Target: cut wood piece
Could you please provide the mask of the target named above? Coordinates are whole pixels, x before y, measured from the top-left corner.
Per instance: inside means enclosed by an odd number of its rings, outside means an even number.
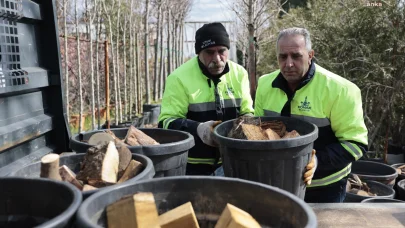
[[[119,162],[119,154],[117,150],[113,141],[110,141],[108,144],[104,144],[95,146],[88,149],[81,166],[81,171],[77,175],[77,179],[96,187],[102,187],[108,185],[113,184],[117,182],[117,178]]]
[[[125,143],[131,146],[139,146],[140,144],[137,139],[136,136],[134,128],[136,127],[130,126],[127,132],[127,134],[124,141],[125,141]]]
[[[41,158],[41,164],[40,173],[40,177],[42,177],[60,181],[62,180],[60,175],[59,172],[59,160],[60,156],[58,154],[50,153]]]
[[[295,130],[293,130],[290,132],[287,131],[286,134],[281,138],[283,139],[294,138],[300,136],[300,134]]]
[[[280,136],[274,131],[270,128],[269,128],[265,130],[265,134],[267,135],[268,140],[276,140],[280,139]]]
[[[159,216],[159,223],[161,228],[183,228],[181,227],[188,228],[199,228],[199,225],[196,218],[191,202],[188,202],[167,212]]]
[[[94,190],[99,189],[95,187],[87,184],[86,183],[83,187],[82,191],[84,192],[85,191]]]
[[[281,137],[283,137],[285,135],[286,131],[286,127],[284,123],[281,121],[275,120],[273,121],[266,121],[261,123],[261,125],[260,125],[263,130],[270,128],[274,131]]]
[[[70,183],[77,187],[78,189],[82,190],[83,186],[81,182],[76,179],[76,177],[75,173],[71,170],[65,165],[64,165],[59,168],[59,173],[63,181],[69,182]]]
[[[129,197],[126,197],[108,206],[107,207],[107,220],[109,228],[126,228],[130,227],[139,228],[160,228],[159,223],[158,214],[153,194],[145,192],[141,192]]]
[[[264,134],[262,130],[259,126],[248,124],[242,124],[242,128],[243,132],[248,140],[266,140],[268,139]]]
[[[119,165],[118,170],[117,179],[120,179],[124,173],[129,164],[130,164],[132,157],[131,151],[128,148],[123,142],[118,142],[116,145],[119,155]]]
[[[107,133],[111,135],[114,140],[114,141],[116,144],[119,143],[124,143],[125,145],[125,142],[117,137],[116,136],[111,130],[107,129],[106,131],[105,129],[105,133]]]
[[[143,164],[135,160],[132,160],[126,169],[122,176],[119,180],[118,183],[121,183],[127,181],[127,180],[132,178],[139,174],[143,169],[144,168]]]
[[[215,224],[215,228],[261,228],[260,224],[249,214],[246,212],[228,203],[222,213],[216,225]]]
[[[94,134],[89,138],[88,143],[88,144],[93,145],[98,145],[107,143],[114,140],[113,136],[105,132],[99,132]]]
[[[135,141],[134,139],[136,139],[136,141],[139,145],[159,145],[159,143],[152,138],[147,135],[138,129],[131,125],[128,130],[125,142],[130,145],[133,146],[133,145],[129,144],[131,143],[133,144]]]

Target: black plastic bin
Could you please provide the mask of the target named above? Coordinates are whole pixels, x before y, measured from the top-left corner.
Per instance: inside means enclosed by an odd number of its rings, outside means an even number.
[[[138,161],[144,165],[143,171],[133,178],[130,179],[123,183],[101,188],[95,190],[91,190],[83,192],[83,198],[85,199],[95,192],[106,189],[115,187],[122,184],[127,183],[135,183],[142,180],[146,180],[154,178],[155,173],[152,161],[147,157],[143,155],[137,154],[132,154],[132,158]],[[9,174],[9,176],[23,177],[28,178],[36,178],[40,176],[40,172],[41,162],[38,162],[31,164],[22,168],[21,169]],[[60,166],[65,165],[71,169],[71,170],[77,174],[80,170],[80,164],[83,160],[85,155],[83,152],[82,154],[78,154],[62,156],[60,158]]]
[[[368,180],[362,182],[368,183],[367,184],[369,188],[370,186],[371,192],[378,194],[376,195],[378,196],[364,196],[351,193],[347,192],[346,195],[344,202],[361,202],[365,199],[374,198],[386,198],[393,199],[395,195],[395,192],[391,187],[376,181]]]
[[[40,178],[30,179],[14,177],[2,177],[0,180],[0,227],[71,227],[74,220],[74,216],[82,201],[82,193],[75,187],[67,183]]]
[[[156,172],[155,177],[176,176],[185,175],[187,163],[188,150],[194,146],[194,137],[189,133],[181,131],[156,128],[138,128],[143,132],[157,141],[161,145],[143,146],[128,146],[132,153],[141,154],[145,155],[151,159],[154,165],[155,171]],[[85,153],[91,145],[85,142],[82,142],[82,139],[86,141],[94,134],[102,131],[92,131],[90,132],[84,133],[73,136],[70,140],[70,146],[72,150],[78,153]],[[118,129],[110,129],[117,137],[122,139],[125,138],[128,128],[122,128]]]
[[[391,187],[392,188],[398,175],[397,170],[392,167],[388,165],[381,163],[378,162],[366,161],[359,160],[355,162],[352,165],[351,173],[358,175],[359,178],[363,181],[368,180],[372,180],[380,182]]]
[[[258,183],[234,178],[191,176],[185,176],[181,177],[171,177],[154,179],[120,187],[112,190],[99,192],[88,198],[80,207],[77,214],[77,222],[78,227],[105,227],[106,222],[105,207],[115,202],[124,196],[141,192],[153,192],[159,215],[185,203],[191,202],[195,212],[201,228],[213,227],[221,214],[227,203],[229,203],[249,213],[264,227],[304,227],[311,228],[317,226],[316,216],[312,209],[303,201],[290,193],[277,188]]]
[[[396,186],[397,193],[398,195],[398,199],[403,200],[405,201],[405,180],[402,180],[398,182]]]
[[[268,184],[286,190],[303,199],[305,195],[306,185],[303,180],[303,176],[305,168],[309,161],[313,147],[313,142],[318,138],[318,129],[316,125],[296,118],[284,117],[261,117],[262,121],[280,120],[284,122],[288,131],[295,130],[302,136],[294,138],[269,141],[271,140],[256,141],[235,139],[226,137],[232,128],[234,120],[223,122],[214,129],[214,136],[219,144],[222,157],[225,176],[230,177],[235,177]]]
[[[151,124],[158,124],[158,118],[160,114],[161,106],[160,104],[143,104],[143,111],[146,112],[150,112],[149,121],[148,123]]]

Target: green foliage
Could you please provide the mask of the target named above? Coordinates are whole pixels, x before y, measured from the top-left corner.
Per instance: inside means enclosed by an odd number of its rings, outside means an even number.
[[[271,72],[278,69],[275,47],[277,34],[280,29],[291,27],[305,27],[310,31],[313,49],[315,50],[315,58],[318,64],[341,76],[346,78],[355,83],[361,88],[366,122],[369,132],[369,139],[374,146],[374,150],[382,150],[386,139],[385,135],[388,129],[389,136],[395,143],[405,145],[405,135],[400,132],[405,130],[404,116],[405,112],[405,24],[405,12],[404,7],[399,7],[397,1],[380,1],[383,6],[367,6],[367,1],[357,0],[310,0],[306,8],[294,8],[277,20],[273,22],[266,33],[273,37],[272,42],[261,47],[261,64],[257,67],[260,75]]]

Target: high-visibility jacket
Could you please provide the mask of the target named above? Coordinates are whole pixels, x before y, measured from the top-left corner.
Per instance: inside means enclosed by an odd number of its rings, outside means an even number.
[[[219,79],[207,77],[201,69],[198,57],[195,57],[185,63],[170,74],[167,78],[161,106],[161,112],[159,116],[159,127],[167,129],[172,129],[186,131],[192,134],[195,140],[195,146],[189,150],[188,163],[197,164],[201,164],[216,165],[220,159],[220,155],[218,149],[204,144],[196,133],[197,126],[202,122],[213,120],[227,121],[249,113],[253,115],[253,102],[250,93],[249,82],[247,72],[243,67],[229,60],[227,62],[226,70],[230,70],[226,74],[222,75]]]
[[[358,160],[367,149],[368,140],[367,137],[367,129],[364,122],[361,95],[360,89],[353,83],[313,63],[301,83],[293,93],[289,88],[287,82],[282,75],[279,70],[259,78],[255,101],[255,116],[289,116],[298,118],[315,124],[319,129],[319,134],[318,138],[314,143],[314,147],[318,160],[318,166],[310,187],[325,186],[336,182],[346,177],[351,171],[351,162]]]

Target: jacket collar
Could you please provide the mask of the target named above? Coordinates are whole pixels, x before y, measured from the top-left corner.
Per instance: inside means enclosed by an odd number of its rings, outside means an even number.
[[[229,68],[228,61],[226,64],[224,69],[222,73],[218,75],[214,75],[210,74],[208,70],[204,65],[199,59],[197,55],[197,60],[202,73],[208,78],[207,81],[210,87],[211,87],[211,80],[213,81],[216,86],[221,80],[220,79],[221,77],[229,72]]]
[[[312,59],[311,64],[307,72],[303,78],[301,82],[298,86],[296,90],[299,90],[311,81],[315,74],[315,64],[313,60]],[[286,80],[283,76],[281,72],[277,75],[277,76],[275,80],[273,81],[272,86],[274,88],[278,88],[282,90],[287,93],[287,92],[291,92],[288,86],[288,84]]]

